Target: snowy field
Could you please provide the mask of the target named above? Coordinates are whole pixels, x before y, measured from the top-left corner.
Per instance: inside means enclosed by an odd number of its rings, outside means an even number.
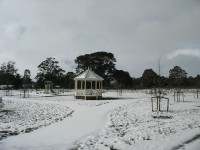
[[[120,97],[115,90],[103,93],[103,97],[114,98],[113,100],[97,100],[93,101],[89,100],[75,100],[73,96],[73,92],[66,92],[64,96],[60,96],[44,97],[49,95],[40,94],[30,93],[30,98],[18,98],[19,91],[14,91],[12,96],[3,97],[3,101],[5,104],[4,108],[0,110],[0,149],[5,150],[14,149],[18,150],[25,149],[42,149],[49,150],[54,149],[65,150],[69,149],[90,150],[96,149],[97,150],[122,150],[145,149],[153,150],[156,149],[194,149],[200,147],[199,143],[200,133],[200,99],[195,99],[193,94],[189,91],[184,93],[184,102],[175,103],[172,92],[168,92],[166,96],[170,99],[169,112],[152,112],[150,97],[153,95],[147,94],[147,91],[125,91]],[[160,108],[166,109],[165,100]]]
[[[66,106],[61,105],[53,103],[47,103],[25,99],[20,99],[20,100],[13,98],[6,97],[3,101],[5,105],[4,108],[0,109],[0,140],[7,137],[8,136],[17,135],[21,133],[27,133],[37,129],[41,127],[44,127],[53,123],[56,122],[60,121],[69,116],[73,113],[73,110],[72,110]]]

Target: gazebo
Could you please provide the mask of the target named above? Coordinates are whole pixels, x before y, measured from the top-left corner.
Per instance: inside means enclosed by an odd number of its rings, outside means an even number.
[[[88,68],[87,70],[76,77],[74,78],[75,82],[75,98],[78,99],[102,99],[102,83],[104,79],[92,71]]]

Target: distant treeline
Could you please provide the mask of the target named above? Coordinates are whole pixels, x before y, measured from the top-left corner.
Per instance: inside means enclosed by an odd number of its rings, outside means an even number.
[[[112,53],[104,52],[94,52],[96,53],[87,54],[78,56],[75,60],[75,64],[77,65],[75,72],[67,72],[59,66],[59,62],[55,60],[55,58],[50,57],[43,61],[38,65],[38,72],[35,78],[37,82],[34,82],[30,77],[32,72],[28,69],[25,69],[23,75],[19,74],[14,61],[5,62],[1,65],[0,72],[0,85],[13,85],[14,89],[25,88],[44,88],[44,81],[52,81],[55,88],[70,88],[68,89],[74,88],[74,83],[73,78],[84,71],[89,67],[91,69],[99,75],[104,78],[104,88],[130,89],[153,88],[161,87],[162,88],[196,88],[200,87],[200,74],[195,77],[190,76],[190,77],[187,76],[187,72],[179,66],[175,66],[175,67],[169,70],[169,77],[161,76],[152,69],[148,69],[144,70],[142,77],[136,78],[131,77],[127,71],[121,70],[116,69],[116,59]]]

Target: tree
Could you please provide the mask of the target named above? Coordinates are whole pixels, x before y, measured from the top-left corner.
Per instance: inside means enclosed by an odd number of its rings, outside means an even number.
[[[134,89],[138,89],[141,88],[141,83],[140,85],[141,81],[141,77],[137,78],[136,77],[132,77],[132,86]]]
[[[28,84],[31,84],[32,82],[30,78],[31,74],[31,73],[29,69],[25,69],[24,72],[23,80],[24,84],[24,87],[27,88]]]
[[[15,76],[13,84],[15,89],[18,89],[22,87],[23,80],[20,75],[20,74],[17,73]]]
[[[61,78],[63,75],[65,71],[58,65],[59,62],[54,59],[56,58],[49,57],[51,58],[47,58],[45,61],[41,62],[41,63],[38,67],[39,72],[35,78],[36,80],[37,78],[37,84],[39,87],[43,87],[44,86],[44,82],[45,80],[47,81],[51,81],[55,84],[60,85],[59,78]]]
[[[172,86],[178,86],[178,87],[185,84],[183,83],[186,81],[187,75],[186,71],[179,66],[176,66],[172,69],[170,69],[169,74],[169,79]]]
[[[65,74],[61,79],[60,77],[61,82],[60,80],[61,86],[60,84],[61,87],[70,89],[74,88],[74,80],[73,80],[75,76],[75,73],[71,72],[67,72],[67,74]]]
[[[84,71],[89,68],[90,68],[99,75],[104,78],[104,85],[106,82],[108,87],[109,85],[109,83],[113,76],[114,71],[116,70],[115,65],[116,60],[113,54],[112,53],[104,52],[94,52],[96,53],[87,54],[79,56],[75,59],[75,63],[77,64],[76,71],[77,75],[78,74]]]
[[[160,77],[151,69],[146,69],[146,71],[145,69],[141,78],[141,87],[144,88],[151,88],[157,86],[158,85],[157,81],[158,83],[157,79]]]
[[[5,74],[16,75],[16,74],[18,70],[18,69],[15,68],[15,62],[14,61],[10,61],[6,63],[4,62],[1,67],[1,73]]]
[[[129,73],[125,71],[121,70],[116,70],[113,75],[114,79],[117,81],[117,87],[120,88],[128,88],[132,87],[133,79],[131,78]]]
[[[5,62],[1,65],[0,72],[0,84],[3,84],[8,86],[9,85],[14,85],[15,78],[17,75],[17,73],[18,69],[16,69],[15,64],[15,62],[11,61],[10,61],[6,63]]]
[[[200,88],[200,75],[198,74],[195,78],[194,80],[196,84],[196,87],[199,88]]]

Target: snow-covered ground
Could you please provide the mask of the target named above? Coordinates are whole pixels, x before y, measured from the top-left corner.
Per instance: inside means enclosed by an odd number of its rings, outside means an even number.
[[[9,136],[13,135],[17,135],[21,133],[27,133],[42,127],[52,124],[52,123],[60,121],[69,116],[73,113],[73,110],[72,110],[66,106],[61,105],[59,104],[47,103],[25,99],[18,99],[6,97],[5,99],[4,97],[4,102],[5,106],[1,109],[0,110],[0,140]]]
[[[103,96],[106,97],[113,97],[119,99],[107,100],[88,101],[82,100],[75,100],[73,97],[73,92],[64,93],[69,96],[39,97],[48,95],[36,94],[32,93],[30,98],[21,99],[16,96],[8,97],[4,97],[3,101],[6,105],[0,113],[0,131],[11,131],[18,134],[17,136],[10,136],[0,141],[0,150],[21,149],[62,149],[88,149],[107,150],[117,149],[121,150],[144,149],[192,149],[200,147],[199,136],[200,138],[200,99],[195,99],[192,93],[188,92],[185,95],[184,102],[175,103],[172,94],[165,95],[170,99],[169,112],[152,112],[151,107],[150,94],[148,94],[144,91],[125,91],[122,96],[117,95],[117,92],[114,91],[110,92],[105,92]],[[164,104],[161,109],[166,109]]]
[[[139,100],[134,100],[128,105],[121,106],[113,111],[109,114],[107,124],[104,129],[100,132],[94,135],[89,136],[85,141],[79,144],[79,149],[124,149],[128,150],[137,149],[172,149],[182,144],[193,136],[200,134],[200,117],[199,100],[193,100],[193,95],[187,94],[185,97],[185,102],[177,103],[172,100],[172,96],[170,96],[170,112],[151,112],[151,107],[149,95],[144,97]],[[193,132],[191,131],[196,131],[192,135],[188,135],[188,132]]]

